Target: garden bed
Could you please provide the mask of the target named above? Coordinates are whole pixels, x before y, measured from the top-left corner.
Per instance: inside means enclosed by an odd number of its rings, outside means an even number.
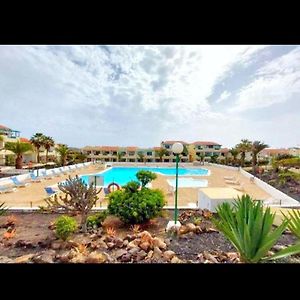
[[[166,225],[173,217],[173,211],[164,211],[162,216],[134,229],[128,225],[123,224],[118,218],[109,216],[100,228],[91,230],[87,233],[75,233],[68,242],[62,242],[56,238],[53,228],[53,221],[60,215],[56,214],[28,213],[15,213],[13,218],[9,214],[0,217],[0,262],[5,263],[120,263],[230,263],[240,263],[238,255],[230,242],[214,228],[209,215],[205,217],[202,211],[181,211],[180,219],[184,225],[179,235],[165,232]],[[294,243],[296,239],[293,235],[285,233],[280,239],[272,251],[276,251],[283,247]],[[4,238],[6,232],[15,230],[11,238]],[[298,257],[294,257],[283,262],[299,262]],[[112,234],[106,233],[110,227]],[[196,226],[193,222],[195,219]]]

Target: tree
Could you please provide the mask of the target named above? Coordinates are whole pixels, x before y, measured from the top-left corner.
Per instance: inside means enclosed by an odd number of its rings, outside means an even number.
[[[145,156],[143,152],[139,152],[137,153],[138,157],[138,159],[141,163],[142,161],[143,163]]]
[[[239,154],[239,153],[238,149],[235,148],[231,148],[229,151],[233,157],[233,159],[234,165],[236,162],[237,155]]]
[[[15,153],[16,155],[16,161],[15,165],[16,169],[22,169],[23,159],[23,154],[28,151],[32,150],[32,145],[29,143],[23,143],[19,141],[15,142],[7,142],[5,145],[5,149],[9,150]]]
[[[191,144],[187,146],[189,159],[189,162],[192,162],[196,160],[196,151],[194,145]]]
[[[62,209],[68,212],[79,213],[81,216],[81,222],[80,224],[83,232],[87,232],[87,217],[93,206],[95,206],[97,200],[99,199],[97,195],[101,192],[102,188],[97,191],[97,190],[93,183],[89,186],[86,184],[76,175],[75,179],[70,177],[66,181],[58,184],[58,188],[66,195],[57,197],[59,196],[50,197],[45,200],[48,206],[47,209],[54,211],[59,211]]]
[[[151,182],[151,181],[156,179],[157,177],[157,175],[153,172],[146,170],[141,170],[136,173],[136,175],[137,179],[141,182],[142,186],[142,188],[145,188],[147,184]]]
[[[155,150],[155,156],[159,157],[160,158],[160,162],[162,162],[163,157],[168,154],[168,151],[164,148],[160,148],[157,150]]]
[[[44,136],[43,139],[43,146],[45,147],[46,151],[46,162],[48,162],[48,153],[51,147],[54,147],[55,143],[53,138],[49,136]]]
[[[40,160],[40,149],[43,145],[44,147],[44,140],[45,136],[41,133],[37,133],[35,134],[31,137],[30,142],[33,144],[37,151],[37,161],[39,164]]]
[[[3,142],[4,141],[4,137],[1,135],[0,136],[0,142]],[[0,149],[1,151],[1,147]]]
[[[124,152],[118,151],[117,154],[117,160],[119,163],[122,159],[122,157],[126,154]]]
[[[247,139],[243,139],[242,138],[241,143],[237,144],[235,148],[237,149],[240,154],[241,152],[241,167],[244,167],[244,165],[246,153],[247,152],[251,151],[252,147],[252,142]]]
[[[65,145],[59,145],[59,147],[55,150],[59,153],[60,157],[60,162],[62,166],[65,166],[66,164],[67,154],[68,156],[69,151],[68,147]]]
[[[257,154],[264,149],[268,147],[268,145],[262,142],[258,141],[254,141],[252,144],[251,150],[252,152],[252,170],[254,174],[256,174],[257,166]]]

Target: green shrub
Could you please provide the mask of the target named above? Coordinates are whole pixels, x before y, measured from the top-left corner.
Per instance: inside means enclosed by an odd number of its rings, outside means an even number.
[[[125,186],[124,184],[123,188],[125,191],[125,192],[129,193],[133,193],[137,192],[140,186],[140,183],[137,181],[132,181],[128,182]]]
[[[100,227],[107,216],[107,210],[100,212],[92,215],[87,218],[87,227],[94,228]]]
[[[109,196],[108,213],[116,216],[120,218],[123,222],[133,224],[137,224],[145,222],[153,218],[159,216],[165,203],[163,192],[159,190],[152,190],[145,188],[139,190],[135,189],[133,190],[128,187],[136,186],[133,182],[129,182],[124,188],[123,190],[119,190],[112,193]]]
[[[0,216],[5,214],[7,210],[7,209],[4,205],[6,204],[4,202],[0,204]]]
[[[70,237],[70,235],[76,231],[77,227],[77,223],[75,219],[71,217],[67,216],[62,216],[58,218],[55,223],[56,227],[56,234],[58,238],[60,238],[65,241],[66,240]]]
[[[141,170],[136,173],[136,175],[137,179],[141,182],[142,188],[146,186],[148,183],[157,178],[157,175],[154,173],[150,171],[145,170]]]
[[[291,210],[293,211],[288,211],[288,215],[286,215],[282,212],[281,212],[283,215],[285,219],[289,221],[288,228],[294,235],[300,239],[300,211],[298,210]]]
[[[300,243],[289,247],[280,251],[271,257],[267,257],[268,252],[278,240],[288,225],[288,220],[284,220],[280,226],[273,230],[272,229],[275,213],[272,214],[269,207],[264,210],[261,201],[254,202],[249,195],[243,195],[242,197],[237,199],[232,208],[227,202],[223,203],[217,207],[217,212],[220,219],[213,218],[213,221],[216,226],[229,240],[238,251],[240,253],[241,261],[253,263],[268,259],[276,259],[295,254],[300,252]]]

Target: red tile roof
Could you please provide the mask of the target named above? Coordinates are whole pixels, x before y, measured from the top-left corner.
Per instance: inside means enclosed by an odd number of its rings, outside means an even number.
[[[275,149],[267,148],[263,150],[258,154],[263,155],[270,155],[285,154],[289,154],[289,150],[287,149],[282,148],[280,149]]]
[[[222,153],[228,153],[229,151],[229,149],[227,148],[221,148],[220,151]]]
[[[101,149],[103,151],[118,151],[120,147],[116,146],[102,146]]]
[[[139,148],[138,147],[134,146],[128,146],[130,147],[126,147],[127,151],[135,151]]]
[[[153,150],[160,150],[162,148],[160,147],[153,147]]]
[[[5,126],[0,124],[0,129],[8,130],[12,130],[11,129]]]
[[[20,137],[20,142],[26,143],[30,143],[30,140],[26,138],[22,137]]]
[[[197,141],[192,144],[196,145],[220,145],[220,144],[210,141]]]

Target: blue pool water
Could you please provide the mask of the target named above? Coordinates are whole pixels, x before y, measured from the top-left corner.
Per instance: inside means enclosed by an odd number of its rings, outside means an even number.
[[[104,176],[104,186],[106,186],[112,182],[116,182],[120,185],[124,185],[132,180],[137,180],[136,176],[135,176],[138,171],[143,170],[147,170],[167,176],[176,176],[176,168],[164,168],[138,167],[132,168],[134,167],[114,167],[103,172],[97,174],[93,174],[93,176]],[[208,170],[206,169],[198,169],[178,168],[178,176],[205,176],[209,175]],[[83,175],[85,176],[81,176],[84,182],[88,183],[88,175]]]
[[[178,186],[179,188],[181,187],[190,188],[207,187],[208,185],[208,180],[204,179],[183,178],[182,178],[179,178],[178,181]],[[170,185],[175,188],[176,186],[176,179],[169,179],[167,180],[169,184]]]

